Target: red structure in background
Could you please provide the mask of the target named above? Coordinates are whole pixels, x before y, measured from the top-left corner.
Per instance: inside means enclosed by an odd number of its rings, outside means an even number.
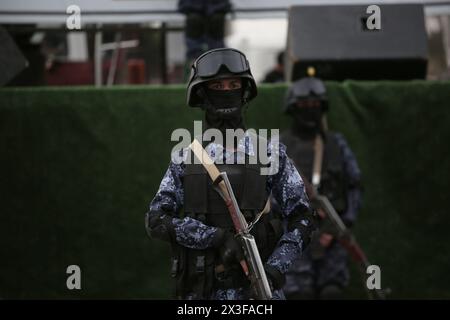
[[[145,84],[146,82],[146,64],[144,60],[145,59],[130,59],[127,61],[128,71],[128,76],[127,83],[130,84]]]
[[[94,66],[93,62],[65,62],[63,63],[55,63],[48,71],[46,69],[45,78],[47,85],[63,86],[64,85],[94,85]]]
[[[46,70],[45,75],[46,84],[52,86],[79,85],[91,85],[95,84],[94,73],[94,62],[65,62],[63,63],[56,63],[48,70]],[[127,84],[143,84],[147,83],[146,72],[146,63],[144,59],[129,59],[127,62]],[[105,84],[111,64],[110,60],[104,61],[102,70],[103,74],[103,84]]]

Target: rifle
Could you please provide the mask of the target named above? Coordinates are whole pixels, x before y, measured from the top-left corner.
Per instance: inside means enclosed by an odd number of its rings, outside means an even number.
[[[389,289],[383,290],[368,290],[366,283],[366,273],[367,267],[371,265],[364,252],[354,236],[346,226],[339,215],[336,211],[327,197],[319,194],[315,188],[309,184],[307,180],[303,179],[305,184],[307,193],[311,200],[315,202],[317,209],[322,209],[326,216],[326,217],[333,227],[332,233],[340,243],[349,253],[355,263],[359,266],[359,270],[362,278],[364,288],[365,288],[370,300],[382,300],[386,299],[386,295],[391,291]]]
[[[226,172],[219,172],[214,163],[198,141],[194,139],[190,146],[195,155],[201,162],[213,182],[213,186],[223,199],[229,212],[236,232],[236,237],[240,243],[244,252],[245,260],[239,261],[244,272],[248,277],[255,295],[256,299],[264,300],[268,300],[272,298],[272,293],[270,287],[258,249],[254,238],[250,233],[251,229],[261,216],[270,210],[270,201],[268,200],[264,209],[258,214],[253,222],[249,225],[246,220],[239,207],[232,188],[228,178]]]

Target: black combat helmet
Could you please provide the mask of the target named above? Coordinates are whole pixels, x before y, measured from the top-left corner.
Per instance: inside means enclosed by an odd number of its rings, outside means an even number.
[[[309,99],[314,98],[320,100],[322,110],[325,111],[328,109],[328,102],[326,93],[326,89],[324,83],[318,78],[314,77],[315,73],[314,69],[310,67],[308,70],[308,77],[302,78],[294,82],[287,91],[284,108],[284,113],[291,113],[299,100],[305,99]]]
[[[205,95],[203,89],[202,84],[210,80],[231,77],[240,77],[242,80],[242,87],[244,91],[243,96],[243,104],[247,103],[257,95],[257,90],[255,81],[251,73],[249,63],[244,54],[236,49],[228,48],[221,48],[208,51],[198,57],[192,64],[190,77],[187,89],[187,104],[192,107],[206,108]]]

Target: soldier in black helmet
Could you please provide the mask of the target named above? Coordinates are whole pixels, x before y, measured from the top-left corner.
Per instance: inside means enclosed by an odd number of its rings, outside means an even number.
[[[176,297],[183,299],[244,299],[255,298],[240,263],[244,258],[242,249],[234,236],[233,224],[224,201],[212,187],[207,173],[202,165],[186,161],[190,155],[190,149],[182,149],[183,161],[179,164],[172,160],[146,215],[146,227],[150,236],[170,242],[173,248],[172,275],[176,280]],[[270,193],[277,200],[281,208],[279,217],[271,213],[262,215],[252,229],[271,287],[273,299],[283,299],[284,295],[281,289],[284,283],[284,275],[286,271],[310,241],[310,235],[315,227],[315,218],[310,209],[302,179],[291,161],[287,158],[285,149],[246,131],[244,135],[230,147],[215,141],[204,143],[204,148],[220,170],[227,172],[241,210],[248,222],[253,221],[266,204]],[[205,126],[223,132],[227,129],[246,129],[242,113],[244,108],[257,94],[256,85],[251,73],[248,61],[243,53],[234,49],[217,49],[206,52],[193,62],[187,93],[188,106],[202,108],[205,112]],[[261,175],[261,163],[258,158],[252,165],[249,158],[256,157],[255,142],[266,144],[268,157],[279,157],[279,169],[269,175]],[[286,231],[281,227],[284,220],[287,226]]]
[[[347,227],[351,227],[354,223],[361,203],[360,176],[360,171],[354,155],[342,134],[327,130],[325,114],[328,109],[326,89],[322,81],[314,76],[314,68],[308,68],[309,77],[303,78],[293,83],[287,93],[284,111],[293,118],[293,125],[291,129],[282,133],[280,140],[287,146],[288,155],[292,158],[302,177],[318,189],[319,193],[327,196]],[[288,299],[331,299],[341,297],[342,289],[347,286],[349,279],[349,273],[347,265],[347,252],[332,235],[326,220],[322,220],[321,226],[313,238],[311,244],[305,252],[301,259],[297,260],[287,274],[284,290]]]

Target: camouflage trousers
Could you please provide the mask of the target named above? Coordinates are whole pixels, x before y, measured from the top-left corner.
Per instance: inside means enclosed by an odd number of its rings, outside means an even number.
[[[338,242],[334,241],[329,248],[322,248],[315,238],[300,258],[296,260],[289,270],[286,275],[286,283],[283,289],[288,299],[315,299],[326,298],[328,292],[332,298],[338,298],[340,291],[349,284],[348,256],[347,252]]]

